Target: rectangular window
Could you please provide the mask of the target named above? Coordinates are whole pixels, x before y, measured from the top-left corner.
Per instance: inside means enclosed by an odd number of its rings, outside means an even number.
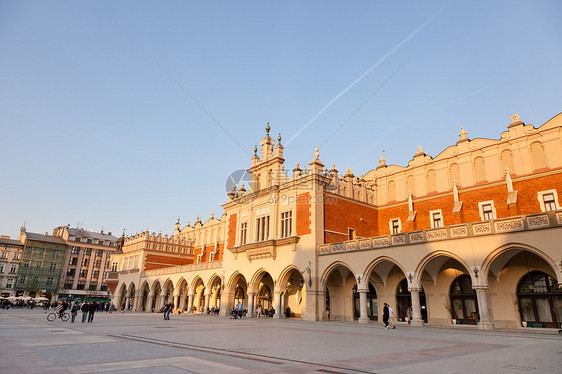
[[[16,264],[12,264],[10,268],[10,273],[16,273],[17,271],[17,266]]]
[[[348,240],[355,240],[356,238],[356,230],[352,228],[348,228]]]
[[[99,270],[94,270],[92,273],[92,279],[97,279],[99,276]]]
[[[89,290],[95,291],[97,288],[97,282],[90,282],[89,286]]]
[[[85,266],[89,266],[89,260],[90,262],[89,258],[84,258],[82,265]]]
[[[78,258],[76,257],[72,257],[70,260],[70,265],[77,265],[78,261]]]
[[[5,264],[4,263],[0,263],[0,273],[3,273],[5,268]]]
[[[46,281],[46,285],[49,286],[53,285],[54,279],[52,276],[48,276]]]
[[[52,270],[56,270],[56,263],[50,263],[49,269]]]
[[[201,259],[202,257],[200,253],[198,256],[197,254],[197,261],[196,259],[197,262],[195,263],[201,263]]]
[[[118,263],[119,262],[113,262],[112,265],[111,270],[112,272],[116,272],[117,271]]]
[[[20,255],[19,253],[15,253],[13,257],[13,260],[19,260]]]
[[[243,222],[242,224],[241,222],[240,233],[240,245],[242,245],[246,244],[247,240],[247,222]]]
[[[75,283],[71,280],[66,280],[65,283],[65,288],[70,289],[74,288],[73,287],[73,283]]]
[[[108,285],[104,283],[102,283],[100,289],[100,291],[108,291]]]
[[[85,286],[86,282],[84,281],[78,281],[76,289],[79,290],[84,290],[85,288]]]
[[[95,260],[94,263],[94,267],[95,267],[99,268],[101,265],[101,260],[97,259],[99,260]]]
[[[392,235],[397,234],[401,232],[401,223],[400,219],[393,219],[389,221],[390,231]]]
[[[87,269],[82,269],[84,270],[80,270],[80,277],[87,277],[88,271]]]
[[[292,211],[288,211],[281,214],[281,238],[285,238],[291,236],[292,232]]]
[[[84,255],[89,255],[91,254],[91,250],[93,249],[89,248],[85,248],[84,251]]]
[[[26,282],[26,275],[21,275],[20,278],[20,282],[18,283],[22,284],[25,284]]]
[[[268,215],[266,216],[260,217],[256,219],[256,241],[263,241],[269,239],[269,228],[270,216]]]
[[[87,239],[87,243],[92,243],[93,242],[92,239]]]
[[[33,281],[35,284],[39,282],[39,276],[34,276],[33,279]]]
[[[482,215],[485,221],[486,220],[490,220],[494,219],[493,209],[492,204],[483,204],[482,207]]]
[[[97,249],[95,255],[98,257],[102,257],[103,255],[103,250],[99,249]]]
[[[67,276],[70,277],[74,277],[75,273],[76,273],[76,269],[67,269]]]
[[[214,261],[214,257],[215,253],[213,252],[211,252],[209,257],[209,261],[211,262]]]
[[[30,264],[30,261],[28,260],[24,260],[23,262],[23,266],[24,268],[28,268]]]
[[[1,258],[3,259],[7,259],[8,257],[8,253],[6,252],[2,252]]]
[[[71,254],[79,254],[80,250],[80,247],[74,246],[73,245],[71,252]]]
[[[79,237],[75,237],[75,241],[78,242],[82,241],[81,240],[81,238]]]
[[[8,279],[6,284],[6,288],[12,288],[13,284],[13,279]]]
[[[560,206],[558,202],[558,195],[556,189],[551,190],[543,191],[538,192],[538,199],[541,207],[541,211],[546,212],[550,211],[554,211],[560,209]]]
[[[435,211],[430,211],[431,223],[431,227],[434,228],[438,228],[443,226],[442,214],[441,210],[437,210]]]

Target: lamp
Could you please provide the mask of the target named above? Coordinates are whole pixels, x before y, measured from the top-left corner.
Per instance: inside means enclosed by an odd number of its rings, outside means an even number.
[[[309,278],[307,282],[308,286],[311,287],[313,282],[311,276],[311,272],[310,265],[311,267],[311,263],[309,260],[309,263],[305,270],[301,272],[301,277],[299,281],[299,287],[300,285],[301,289],[304,284],[304,274],[305,272],[309,274],[308,275]]]

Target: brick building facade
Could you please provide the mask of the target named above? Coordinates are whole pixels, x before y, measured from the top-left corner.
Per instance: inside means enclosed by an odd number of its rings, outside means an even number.
[[[357,320],[363,323],[380,319],[383,301],[389,303],[397,313],[400,322],[421,325],[447,325],[453,322],[488,329],[523,326],[554,327],[562,323],[562,249],[558,241],[562,231],[562,217],[558,197],[562,190],[562,113],[539,127],[524,124],[516,114],[498,139],[471,139],[462,127],[457,142],[434,157],[425,154],[420,146],[407,166],[388,165],[382,156],[376,168],[363,175],[355,176],[350,168],[341,173],[334,166],[326,169],[316,148],[314,159],[305,167],[296,166],[290,173],[285,170],[281,137],[276,142],[267,134],[251,159],[249,187],[235,183],[227,196],[222,216],[182,227],[178,221],[174,234],[169,237],[146,232],[123,238],[123,249],[114,258],[115,265],[111,280],[116,304],[136,310],[153,311],[170,301],[186,312],[206,312],[211,307],[220,308],[221,314],[240,301],[252,316],[258,305],[275,311],[275,318],[283,318],[286,310],[305,320]]]

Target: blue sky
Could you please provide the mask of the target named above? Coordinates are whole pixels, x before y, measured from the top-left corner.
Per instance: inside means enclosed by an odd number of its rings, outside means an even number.
[[[312,160],[315,145],[321,145],[320,160],[343,171],[351,167],[356,175],[375,168],[384,148],[388,164],[406,165],[421,144],[427,154],[434,156],[457,140],[462,125],[472,137],[499,138],[513,113],[520,113],[522,121],[539,126],[562,111],[560,88],[562,84],[562,29],[559,22],[562,11],[561,1],[308,1],[204,2],[98,1],[0,1],[0,234],[16,236],[25,221],[29,231],[42,232],[67,224],[93,230],[134,233],[143,229],[170,234],[179,215],[182,225],[200,215],[205,220],[226,201],[225,181],[231,172],[249,167],[253,147],[264,135],[265,122],[269,121],[274,135],[281,131],[285,143],[310,123],[285,149],[286,166],[291,170],[297,161],[306,165]],[[318,115],[323,108],[373,66],[372,70]]]

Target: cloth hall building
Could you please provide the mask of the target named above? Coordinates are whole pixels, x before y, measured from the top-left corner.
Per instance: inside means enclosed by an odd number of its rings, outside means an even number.
[[[318,150],[309,164],[286,172],[280,136],[275,142],[267,133],[251,160],[249,186],[233,184],[224,204],[222,216],[182,226],[178,219],[172,236],[143,232],[120,239],[118,251],[111,256],[112,270],[106,279],[117,307],[140,311],[156,311],[169,301],[186,313],[206,313],[214,307],[223,315],[240,302],[252,317],[258,308],[275,310],[273,318],[292,316],[306,320],[328,320],[369,322],[382,320],[383,303],[388,303],[396,312],[399,321],[416,325],[474,325],[481,329],[537,327],[558,327],[562,322],[562,213],[558,198],[562,190],[562,113],[540,126],[525,125],[516,114],[498,139],[470,138],[462,127],[457,141],[434,157],[425,154],[420,146],[407,166],[387,165],[383,156],[374,169],[356,177],[351,169],[339,172],[332,163],[329,169],[321,162]]]

